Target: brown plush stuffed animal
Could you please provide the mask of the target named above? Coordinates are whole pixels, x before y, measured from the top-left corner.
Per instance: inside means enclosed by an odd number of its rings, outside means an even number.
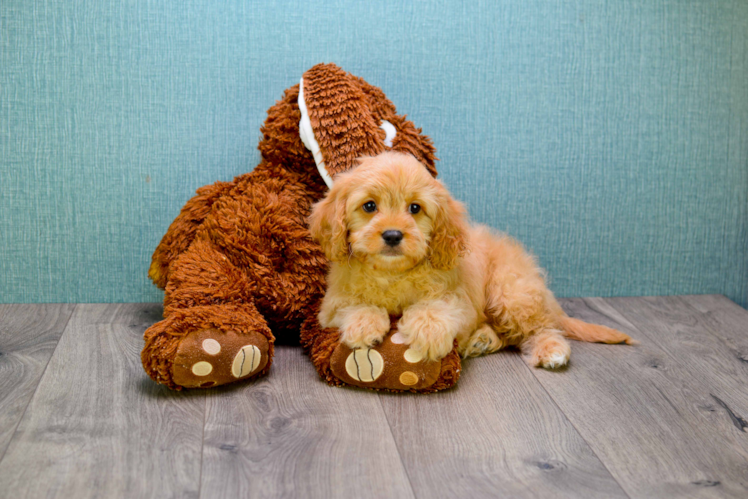
[[[332,384],[348,383],[373,388],[431,391],[453,386],[459,373],[459,358],[454,351],[441,364],[409,363],[402,356],[406,347],[386,342],[366,358],[378,363],[362,376],[361,361],[354,352],[353,363],[359,365],[359,372],[351,377],[349,353],[337,340],[337,331],[321,330],[316,321],[317,306],[324,292],[327,261],[320,247],[310,238],[305,221],[313,203],[320,199],[336,174],[350,169],[357,157],[393,150],[414,154],[436,176],[434,150],[431,141],[404,116],[400,116],[381,90],[331,64],[314,66],[304,74],[300,84],[291,87],[269,111],[260,142],[261,162],[253,171],[228,182],[219,182],[202,188],[188,201],[154,252],[149,275],[158,286],[165,289],[164,319],[147,329],[141,358],[145,370],[152,379],[173,389],[210,387],[267,374],[272,362],[275,335],[297,335],[304,322],[302,341],[322,377]]]

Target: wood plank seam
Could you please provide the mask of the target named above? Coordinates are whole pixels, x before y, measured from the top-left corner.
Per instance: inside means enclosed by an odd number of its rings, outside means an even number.
[[[748,427],[748,422],[740,416],[735,413],[729,405],[710,392],[710,396],[725,410],[727,416],[739,431],[744,432],[746,427]],[[704,331],[727,349],[732,351],[726,340],[707,323],[700,324]],[[668,298],[680,304],[690,311],[697,317],[701,317],[705,314],[696,309],[689,303],[678,296],[669,296]],[[667,345],[663,345],[656,336],[652,336],[650,341],[658,347],[675,363],[680,361],[672,355],[668,349]],[[626,314],[608,301],[608,305],[613,308],[631,324],[631,321]],[[668,398],[664,398],[674,409],[675,407]],[[632,325],[639,333],[639,327]]]
[[[659,336],[651,334],[645,334],[640,326],[643,319],[635,316],[631,316],[632,312],[609,300],[601,299],[604,303],[618,314],[625,322],[626,326],[632,330],[632,337],[637,334],[641,338],[646,340],[660,351],[662,355],[674,365],[678,365],[681,361],[672,351],[672,347]],[[735,413],[729,405],[716,396],[706,387],[702,387],[703,391],[716,401],[723,410],[731,425],[740,431],[745,433],[746,421]],[[664,299],[671,301],[691,313],[693,317],[700,319],[706,315],[679,296],[671,296],[663,297],[657,296],[655,297],[632,297],[632,299],[649,299],[653,300]],[[729,341],[713,330],[714,326],[707,322],[699,321],[698,325],[701,331],[705,332],[714,339],[724,348],[731,351]],[[683,383],[696,392],[699,392],[700,381],[683,378]],[[703,480],[691,483],[702,486],[720,486],[720,481]],[[678,415],[682,414],[675,405],[656,386],[657,390]],[[583,302],[593,310],[597,310],[594,303],[588,298],[583,298]]]
[[[24,407],[24,409],[14,427],[13,436],[3,451],[0,457],[0,464],[2,464],[7,452],[13,442],[16,430],[24,418],[31,402],[34,398],[40,384],[43,379],[49,365],[61,340],[68,328],[70,321],[79,305],[75,304],[71,310],[65,322],[65,326],[63,327],[62,332],[57,340],[55,346],[45,364],[45,366],[37,382],[36,386],[30,395]]]
[[[609,299],[582,298],[561,300],[562,305],[572,316],[615,327],[642,341],[642,345],[627,353],[618,346],[579,345],[586,356],[570,366],[570,371],[576,374],[566,383],[563,375],[540,371],[535,373],[558,406],[563,408],[582,436],[589,435],[593,450],[604,459],[603,463],[626,492],[634,497],[659,496],[665,497],[714,496],[705,490],[694,492],[691,487],[719,488],[721,496],[744,496],[745,484],[738,480],[742,472],[737,472],[746,455],[738,448],[731,454],[733,478],[724,485],[710,477],[702,478],[700,474],[709,472],[720,476],[721,469],[709,468],[712,459],[695,460],[690,453],[681,454],[671,465],[662,466],[674,451],[701,453],[697,439],[690,439],[680,446],[662,442],[661,433],[654,432],[660,425],[653,416],[655,407],[649,408],[648,402],[659,401],[659,409],[679,421],[687,420],[692,424],[705,416],[697,411],[708,412],[709,388],[681,369],[674,353],[664,337],[652,343],[653,330],[640,321],[637,311],[634,303],[616,302]],[[617,404],[629,403],[620,411],[635,422],[647,424],[630,434],[632,448],[627,452],[622,440],[619,446],[610,444],[625,436],[616,431],[599,434],[597,427],[607,424],[604,412],[617,412]],[[634,393],[622,386],[619,396],[611,396],[609,389],[618,390],[616,368],[632,369]],[[648,457],[662,457],[650,460],[646,471],[657,470],[671,479],[665,483],[662,476],[641,473],[639,457],[634,457],[630,450],[651,451]],[[693,436],[693,428],[663,425],[664,434]],[[712,428],[710,432],[717,432],[720,445],[727,441],[724,430],[733,423],[724,425],[713,419],[719,429]],[[578,398],[591,394],[604,395],[598,402],[583,405]],[[585,366],[602,370],[603,383],[600,387],[605,393],[595,389],[598,377]],[[655,376],[639,373],[640,368],[648,367],[658,370],[662,364],[666,369]],[[629,421],[608,413],[618,429],[625,428]],[[723,457],[718,446],[707,446],[711,455]],[[618,365],[629,359],[635,362]],[[652,319],[652,312],[645,317]]]
[[[525,363],[525,368],[530,372],[559,411],[569,423],[574,430],[587,446],[592,454],[594,455],[613,480],[629,498],[633,498],[631,495],[616,477],[602,458],[597,453],[592,445],[586,438],[583,433],[579,430],[573,421],[563,410],[551,393],[547,389],[540,379],[537,377],[536,372],[537,368],[532,368]]]
[[[732,341],[724,336],[707,321],[704,325],[704,328],[711,334],[719,339],[730,351],[734,353],[739,360],[744,363],[748,363],[748,354],[743,354],[739,351],[735,351],[732,346]],[[689,301],[682,297],[678,296],[677,299],[696,315],[700,317],[707,316],[702,312],[695,308]],[[706,296],[719,297],[733,304],[737,308],[744,309],[724,295],[718,294]]]
[[[388,412],[387,412],[381,399],[381,395],[377,393],[377,398],[379,403],[388,425],[388,428],[398,454],[398,458],[404,471],[409,484],[412,495],[412,498],[417,498],[413,484],[410,475],[410,473],[403,459],[402,454],[400,449],[400,445],[393,431]]]
[[[249,497],[283,498],[288,497],[354,498],[362,496],[408,498],[413,496],[411,481],[406,475],[403,464],[394,460],[399,454],[383,410],[376,394],[369,391],[331,388],[319,378],[299,347],[276,346],[274,366],[279,368],[268,377],[233,388],[219,389],[207,399],[200,498]]]
[[[581,438],[564,413],[555,411],[554,404],[538,386],[539,382],[521,367],[526,365],[514,352],[499,352],[492,356],[468,361],[464,366],[470,373],[457,388],[427,397],[412,395],[380,395],[391,428],[417,498],[472,497],[599,497],[626,498],[627,494]]]
[[[734,410],[725,402],[710,392],[710,395],[725,411],[735,427],[740,431],[745,433],[748,426],[748,421],[742,417],[736,414]],[[722,344],[729,350],[733,352],[729,339],[725,338],[706,321],[702,325],[704,330]],[[675,297],[676,300],[682,304],[695,315],[698,317],[704,316],[704,314],[687,301],[680,297]],[[748,360],[744,359],[739,353],[735,353],[738,358],[741,362],[748,362]],[[723,295],[717,295],[729,301],[730,299]]]

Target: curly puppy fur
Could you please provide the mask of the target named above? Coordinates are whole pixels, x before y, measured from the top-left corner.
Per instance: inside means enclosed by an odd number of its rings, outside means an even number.
[[[310,233],[320,244],[331,263],[327,289],[318,317],[322,328],[339,328],[342,342],[353,348],[369,347],[381,341],[389,330],[389,315],[403,315],[397,327],[411,347],[434,361],[446,356],[457,338],[459,352],[464,357],[493,352],[508,346],[518,346],[529,365],[555,369],[567,364],[571,354],[567,338],[608,343],[634,343],[627,335],[612,329],[567,317],[545,284],[543,271],[518,242],[485,226],[468,224],[463,205],[452,198],[443,184],[432,177],[425,166],[409,155],[389,152],[373,157],[362,158],[355,169],[339,176],[326,198],[314,206],[310,219]]]

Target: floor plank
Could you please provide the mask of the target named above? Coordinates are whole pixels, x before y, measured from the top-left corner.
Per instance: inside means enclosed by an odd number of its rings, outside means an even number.
[[[401,455],[417,497],[626,497],[624,492],[533,376],[517,352],[500,352],[492,355],[466,361],[459,384],[451,391],[429,395],[380,394]]]
[[[139,358],[144,328],[160,318],[161,306],[152,304],[78,305],[64,332],[24,417],[19,425],[0,465],[1,496],[17,497],[196,497],[199,489],[200,461],[205,399],[202,392],[181,393],[173,392],[151,382],[144,373]]]
[[[693,295],[678,297],[690,306],[698,315],[700,322],[722,341],[730,350],[743,370],[741,373],[743,380],[748,379],[748,332],[748,311],[722,295]]]
[[[275,360],[270,375],[262,380],[233,387],[218,388],[208,399],[203,460],[202,497],[412,497],[413,493],[403,467],[379,400],[374,392],[330,387],[320,380],[308,359],[299,348],[277,346]]]
[[[692,363],[695,356],[710,356],[716,359],[724,355],[708,347],[713,343],[703,331],[691,330],[686,341],[675,334],[693,322],[693,314],[683,314],[686,308],[676,300],[665,298],[629,299],[563,299],[562,305],[572,316],[618,328],[642,342],[639,346],[611,346],[574,342],[571,366],[563,372],[533,371],[535,375],[628,494],[634,497],[742,497],[748,494],[748,449],[745,445],[746,436],[721,415],[712,394],[727,398],[724,384],[706,376],[707,364]]]
[[[0,304],[0,460],[2,459],[13,434],[33,394],[74,308],[73,304]]]
[[[571,368],[557,372],[527,369],[514,351],[468,361],[457,389],[436,395],[395,395],[331,388],[322,383],[299,348],[278,347],[275,369],[265,380],[206,391],[175,393],[149,381],[138,360],[144,328],[161,318],[161,305],[45,305],[0,305],[0,497],[228,497],[413,497],[524,497],[611,496],[746,497],[748,485],[748,312],[721,296],[688,296],[666,298],[566,299],[561,302],[572,315],[619,328],[643,342],[636,347],[574,343]]]
[[[744,361],[739,353],[748,345],[748,322],[740,324],[740,320],[748,316],[744,309],[742,315],[724,313],[727,299],[723,299],[721,313],[706,315],[698,310],[710,301],[706,296],[702,300],[692,299],[693,306],[679,297],[648,297],[638,298],[613,299],[609,302],[640,328],[647,327],[652,334],[652,340],[678,362],[684,372],[700,382],[700,388],[709,391],[715,411],[715,417],[725,425],[724,431],[748,455],[748,421],[748,362]]]
[[[320,380],[309,361],[299,348],[277,346],[275,361],[269,377],[243,386],[220,388],[208,399],[203,457],[202,498],[412,498],[413,494],[376,393],[328,387]]]

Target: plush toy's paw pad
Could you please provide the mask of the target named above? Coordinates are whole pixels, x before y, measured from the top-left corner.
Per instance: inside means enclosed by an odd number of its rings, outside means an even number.
[[[221,352],[221,346],[219,342],[212,338],[208,338],[202,341],[202,346],[203,350],[210,355],[215,355]]]
[[[236,355],[232,364],[232,375],[237,379],[245,377],[256,371],[259,366],[262,359],[262,353],[258,347],[250,344],[242,347]]]
[[[249,377],[257,373],[267,365],[269,344],[266,338],[258,333],[241,334],[236,332],[224,332],[213,329],[195,331],[187,336],[180,342],[173,366],[173,378],[175,383],[186,388],[211,387],[232,382]]]
[[[199,361],[192,366],[191,370],[193,374],[200,377],[209,375],[213,369],[212,365],[208,362],[204,361]]]
[[[372,348],[352,349],[343,343],[339,344],[332,353],[330,369],[334,375],[347,384],[362,387],[393,390],[424,389],[429,387],[435,383],[439,376],[441,368],[441,361],[431,361],[405,344],[403,336],[396,332],[386,336],[382,343]]]
[[[423,352],[412,348],[409,348],[404,352],[403,357],[408,363],[417,363],[423,360],[427,356]]]
[[[419,379],[418,375],[413,372],[409,371],[405,371],[400,375],[399,380],[402,384],[409,387],[413,386],[418,383]]]
[[[372,382],[376,380],[381,376],[384,369],[384,361],[380,353],[370,348],[354,349],[347,357],[345,363],[345,370],[350,377],[359,382]]]

